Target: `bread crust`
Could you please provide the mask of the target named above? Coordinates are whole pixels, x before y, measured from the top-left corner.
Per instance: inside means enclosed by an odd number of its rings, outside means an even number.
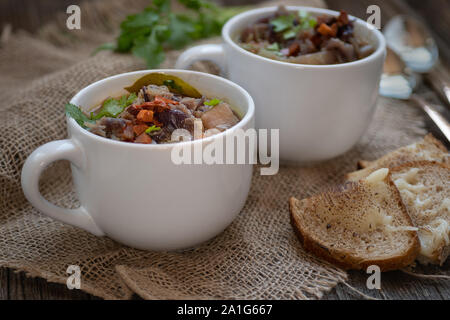
[[[418,235],[416,231],[407,231],[411,233],[413,243],[403,255],[377,259],[364,260],[354,257],[347,252],[333,248],[329,248],[323,245],[304,229],[296,214],[296,202],[302,202],[291,196],[289,201],[290,207],[290,219],[292,226],[304,249],[325,260],[336,265],[341,268],[347,270],[366,270],[368,266],[375,265],[379,266],[380,270],[384,272],[403,268],[413,263],[420,251],[420,245]],[[386,177],[392,189],[399,204],[404,218],[412,225],[414,225],[401,198],[398,190],[390,178]],[[350,188],[356,184],[354,183],[341,186],[341,190]]]
[[[356,181],[364,178],[374,171],[384,166],[379,166],[379,161],[383,159],[387,156],[398,151],[397,149],[383,156],[378,159],[372,161],[360,160],[357,163],[358,170],[346,174],[344,178],[345,180]],[[435,147],[444,153],[448,154],[448,151],[442,142],[434,137],[430,132],[423,139],[423,143],[426,145],[431,145]],[[398,166],[404,163],[415,162],[422,160],[413,160],[405,158],[400,158],[402,163],[397,165],[391,165],[387,166],[389,169],[393,167]],[[450,165],[450,156],[448,156],[442,159],[442,163]],[[404,147],[402,147],[398,149],[401,149]]]
[[[363,170],[353,172],[346,175],[347,182],[334,188],[328,192],[300,201],[294,198],[289,199],[290,209],[290,221],[297,236],[305,249],[319,257],[344,269],[365,269],[371,265],[378,265],[382,271],[387,271],[400,269],[409,265],[419,256],[420,250],[420,244],[418,232],[410,230],[412,238],[412,244],[404,254],[387,258],[364,260],[357,256],[352,252],[334,248],[329,248],[323,245],[317,237],[315,237],[314,231],[307,228],[308,226],[303,227],[301,222],[302,216],[296,213],[304,205],[309,206],[322,197],[329,197],[335,193],[347,192],[355,186],[363,182],[351,182],[356,180],[366,178],[368,174],[383,167],[378,168],[377,165],[382,162],[390,159],[385,156],[373,161],[360,160],[357,164],[358,168]],[[406,206],[403,201],[400,192],[395,185],[392,179],[392,172],[406,168],[428,165],[435,165],[449,169],[450,167],[450,159],[448,151],[442,142],[429,133],[423,139],[421,143],[433,150],[433,146],[447,155],[436,157],[436,161],[418,160],[407,159],[415,157],[399,153],[394,155],[391,162],[389,173],[386,178],[395,198],[399,204],[403,218],[413,226],[414,224]],[[442,263],[446,259],[450,252],[450,246],[446,246],[436,259]],[[440,154],[435,148],[433,152]],[[400,164],[395,165],[396,162]]]
[[[439,140],[436,138],[430,133],[428,133],[423,139],[431,144],[433,144],[442,151],[448,153],[448,151],[444,144]],[[449,163],[447,162],[446,162],[447,164]]]
[[[405,163],[395,167],[391,168],[389,172],[389,176],[392,176],[392,173],[395,172],[400,171],[406,168],[415,168],[427,166],[438,166],[444,169],[450,170],[450,165],[445,163],[434,161],[421,160],[417,161],[414,161]]]

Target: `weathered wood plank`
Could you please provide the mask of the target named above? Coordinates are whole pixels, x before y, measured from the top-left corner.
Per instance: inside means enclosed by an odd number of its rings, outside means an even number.
[[[0,299],[23,300],[35,300],[39,299],[50,300],[84,300],[99,299],[99,298],[86,293],[80,290],[69,290],[65,285],[52,283],[48,283],[45,279],[39,278],[32,278],[28,277],[22,272],[17,273],[10,269],[4,268],[0,268]]]
[[[398,299],[448,299],[450,292],[450,283],[443,281],[420,280],[400,272],[391,272],[382,275],[382,288],[380,292],[372,290],[368,290],[365,285],[367,277],[363,272],[350,272],[350,284],[366,294],[377,298]],[[383,0],[362,0],[358,1],[346,0],[326,0],[329,7],[336,10],[344,9],[353,15],[363,18],[367,16],[366,11],[368,6],[374,4],[380,6],[382,18],[382,27],[395,15],[402,13],[418,16],[426,21],[428,25],[433,25],[432,21],[439,19],[443,19],[442,15],[447,15],[450,13],[440,14],[440,1],[432,2],[427,2],[411,0],[404,1],[398,0],[387,1]],[[343,285],[339,285],[326,296],[325,299],[353,299],[360,298]],[[426,123],[427,129],[440,138],[440,133],[431,121],[427,120]],[[433,29],[436,40],[440,40],[441,36],[436,36],[437,33],[445,35],[446,33],[441,31],[443,25],[447,25],[450,21],[448,18],[446,23],[441,22],[441,26]],[[449,47],[448,40],[446,41],[438,41],[441,52],[447,52]],[[422,6],[428,7],[426,15],[423,15]],[[424,89],[429,96],[430,94],[429,90]],[[444,6],[450,6],[448,2]],[[445,60],[449,57],[445,54]],[[416,8],[421,11],[415,11]],[[448,266],[444,269],[448,270]]]
[[[24,287],[25,285],[20,276],[10,269],[8,269],[8,275],[9,295],[9,299],[14,300],[21,300],[25,299],[24,291]],[[37,299],[40,297],[36,297]]]
[[[5,300],[9,299],[9,288],[8,273],[8,269],[6,268],[0,268],[0,300]]]
[[[450,282],[442,280],[428,280],[418,279],[409,275],[405,274],[400,271],[385,273],[381,274],[381,290],[369,290],[366,286],[367,275],[362,272],[349,272],[350,278],[349,284],[358,290],[369,296],[378,299],[401,300],[448,300],[450,295]],[[360,299],[363,297],[341,284],[325,295],[324,299],[331,300],[338,300]]]

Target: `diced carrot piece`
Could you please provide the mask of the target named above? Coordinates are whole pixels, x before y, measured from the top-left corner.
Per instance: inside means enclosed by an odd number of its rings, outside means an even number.
[[[152,141],[151,137],[147,134],[145,132],[141,134],[135,139],[135,143],[148,144],[150,144]]]
[[[144,132],[148,127],[148,126],[144,124],[139,124],[141,125],[135,125],[133,126],[133,130],[136,135],[137,136],[138,136]]]
[[[330,29],[329,26],[324,23],[321,23],[317,30],[320,34],[325,35],[329,32],[327,31],[331,31],[331,27]]]
[[[137,120],[144,122],[151,122],[153,119],[153,111],[147,110],[140,110],[137,116]]]
[[[337,23],[333,23],[331,27],[332,32],[331,36],[333,37],[336,37],[338,31],[338,27]]]
[[[334,36],[337,34],[335,33],[334,33],[332,28],[326,24],[324,23],[322,23],[317,30],[319,33],[325,36]],[[336,24],[335,30],[337,33],[337,26]]]

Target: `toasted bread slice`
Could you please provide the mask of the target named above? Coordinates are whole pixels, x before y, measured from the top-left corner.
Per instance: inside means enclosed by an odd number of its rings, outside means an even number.
[[[357,181],[366,177],[371,173],[380,168],[392,168],[408,162],[419,161],[423,160],[440,162],[443,163],[450,164],[450,158],[447,150],[444,145],[431,134],[429,134],[421,140],[415,143],[398,149],[372,162],[362,160],[358,162],[358,167],[364,168],[364,169],[349,173],[346,177],[346,180],[351,181]]]
[[[365,269],[371,265],[378,265],[382,271],[396,270],[407,266],[415,260],[420,248],[417,232],[409,216],[398,191],[388,174],[389,169],[380,169],[370,175],[367,179],[357,182],[348,182],[337,189],[302,200],[290,199],[291,222],[304,248],[316,255],[345,269]]]
[[[419,229],[418,234],[421,246],[420,253],[418,257],[419,262],[426,264],[430,263],[442,265],[446,260],[450,251],[450,166],[440,163],[425,161],[419,161],[402,165],[391,170],[391,179],[396,185],[407,208],[408,212],[414,223]]]

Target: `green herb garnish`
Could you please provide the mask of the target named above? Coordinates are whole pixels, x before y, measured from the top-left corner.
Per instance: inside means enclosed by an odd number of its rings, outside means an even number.
[[[114,117],[118,116],[122,112],[123,112],[126,107],[132,104],[137,97],[135,93],[131,93],[130,95],[123,95],[120,99],[110,98],[105,101],[102,106],[98,113],[96,114],[91,113],[91,120],[97,120],[103,117]]]
[[[308,12],[301,10],[298,11],[298,16],[302,19],[304,19],[310,17],[310,14]]]
[[[298,14],[300,18],[301,24],[302,29],[307,29],[314,28],[317,24],[317,19],[313,17],[307,12],[303,11],[299,11]]]
[[[120,24],[120,34],[114,45],[106,44],[96,49],[98,50],[114,50],[118,52],[131,52],[136,56],[145,60],[149,68],[156,68],[164,61],[165,57],[164,49],[180,49],[196,40],[213,36],[220,34],[223,24],[231,17],[237,13],[243,11],[244,7],[237,7],[221,8],[214,4],[208,0],[178,0],[178,2],[186,8],[181,12],[171,12],[171,0],[153,0],[151,5],[138,14],[130,15]]]
[[[281,32],[286,30],[292,27],[293,26],[293,22],[295,18],[296,17],[292,14],[288,14],[290,15],[283,15],[276,18],[270,21],[270,24],[273,25],[275,33],[276,32]]]
[[[161,130],[161,128],[154,125],[152,125],[152,126],[146,129],[145,132],[146,133],[148,134],[152,132]]]
[[[302,30],[306,30],[315,27],[317,23],[316,19],[309,15],[309,13],[303,11],[299,11],[297,16],[293,14],[286,15],[280,16],[270,21],[270,24],[272,24],[275,32],[283,32],[283,39],[288,40],[296,37],[297,34]]]
[[[300,29],[301,28],[294,28],[290,29],[283,33],[283,39],[287,40],[290,39],[295,38],[297,34]]]
[[[70,103],[65,104],[65,111],[66,115],[67,115],[75,120],[81,127],[86,128],[85,122],[94,122],[88,118],[83,112],[80,107]]]
[[[273,51],[279,51],[280,49],[279,44],[276,42],[275,42],[271,44],[266,47],[266,50]]]
[[[215,106],[221,103],[222,101],[218,99],[214,99],[204,102],[205,105],[211,106]]]

